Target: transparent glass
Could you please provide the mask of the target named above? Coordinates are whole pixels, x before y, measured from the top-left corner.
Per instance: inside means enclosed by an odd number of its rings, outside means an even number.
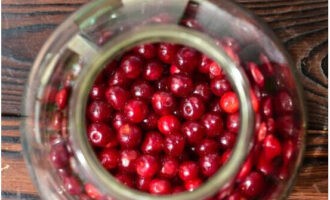
[[[43,47],[35,61],[27,84],[25,100],[23,104],[26,118],[23,122],[21,128],[24,153],[28,168],[43,199],[169,199],[188,200],[208,198],[225,199],[230,195],[236,176],[255,142],[253,135],[260,125],[260,117],[253,112],[250,90],[255,88],[244,68],[242,63],[252,61],[259,65],[265,79],[264,87],[272,96],[284,90],[292,97],[292,111],[288,114],[277,114],[276,123],[284,127],[276,129],[287,133],[293,147],[289,163],[282,167],[268,192],[261,197],[265,199],[279,199],[287,196],[300,165],[304,149],[305,114],[301,90],[292,63],[284,49],[271,31],[259,20],[236,4],[221,0],[216,1],[190,0],[143,1],[123,0],[96,0],[84,6],[59,26]],[[207,55],[219,64],[225,72],[240,100],[240,128],[237,141],[229,160],[216,174],[195,191],[171,195],[155,196],[131,189],[119,183],[100,165],[87,140],[85,126],[85,109],[89,92],[97,74],[101,72],[106,64],[117,56],[139,44],[154,42],[171,42],[192,47]],[[68,153],[69,166],[64,169],[54,166],[50,158],[54,150],[64,147]],[[216,44],[220,39],[231,37],[240,44],[240,51],[234,56]],[[69,105],[66,109],[59,111],[55,103],[57,93],[64,87],[70,88]],[[67,187],[66,176],[74,177],[79,191],[71,191]],[[98,193],[99,197],[89,196],[91,188]]]

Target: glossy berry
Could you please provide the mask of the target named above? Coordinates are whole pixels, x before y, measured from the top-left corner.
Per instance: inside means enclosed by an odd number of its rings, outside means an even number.
[[[198,96],[189,96],[182,101],[180,107],[181,113],[184,118],[188,120],[196,120],[200,118],[204,113],[205,112],[205,108],[203,100]]]
[[[286,90],[285,92],[284,90],[279,92],[274,96],[273,101],[273,103],[275,111],[276,114],[280,116],[281,115],[290,114],[292,113],[294,109],[293,104],[294,106],[293,101],[291,96]]]
[[[141,127],[145,130],[153,130],[157,129],[158,124],[158,120],[159,116],[157,114],[153,113],[149,113],[145,119],[141,122]]]
[[[162,117],[158,120],[158,130],[165,135],[167,135],[175,133],[179,131],[180,131],[181,125],[179,119],[173,115],[166,115]]]
[[[263,191],[266,183],[265,182],[265,178],[260,173],[256,172],[252,172],[240,183],[239,188],[243,195],[244,195],[251,198],[255,198],[262,194]]]
[[[141,74],[143,65],[143,61],[142,60],[139,56],[135,55],[129,55],[125,57],[124,57],[122,61],[121,60],[120,68],[124,73],[126,78],[131,79],[136,79]]]
[[[83,188],[80,182],[76,177],[72,176],[64,178],[64,186],[67,192],[72,195],[77,195],[81,193],[82,193]]]
[[[121,126],[118,131],[117,136],[118,140],[120,144],[123,148],[133,148],[137,147],[140,143],[142,135],[142,133],[139,127],[135,125],[131,124],[128,123]]]
[[[294,136],[295,132],[295,128],[293,116],[291,115],[285,115],[281,117],[280,117],[275,120],[275,126],[278,133],[281,137],[286,138]]]
[[[200,62],[200,53],[195,50],[191,48],[186,47],[182,47],[184,48],[179,49],[176,55],[175,63],[178,68],[184,72],[188,72],[189,73],[195,70],[199,64]]]
[[[119,160],[119,166],[120,170],[131,173],[135,172],[136,163],[136,159],[140,156],[138,151],[131,149],[125,149],[120,151]]]
[[[202,156],[210,154],[216,154],[218,151],[220,147],[218,142],[213,139],[210,139],[206,138],[202,140],[198,143],[196,147],[196,151],[198,154],[198,155]]]
[[[158,132],[154,131],[146,133],[146,134],[141,146],[141,151],[146,154],[151,154],[156,155],[160,153],[163,150],[164,146],[164,139],[162,134]]]
[[[171,187],[171,185],[169,181],[165,179],[153,179],[150,183],[149,187],[149,191],[151,194],[162,195],[166,194],[170,194],[172,190]]]
[[[128,78],[126,76],[124,71],[120,69],[119,69],[115,71],[113,75],[109,77],[108,84],[110,86],[116,86],[127,87],[129,85],[131,80]]]
[[[264,81],[265,83],[264,77],[257,64],[252,62],[248,62],[250,63],[247,63],[247,67],[250,72],[252,77],[254,81],[259,87],[263,87],[264,85]]]
[[[155,57],[156,55],[156,49],[157,49],[154,44],[141,44],[143,45],[139,45],[134,48],[134,52],[140,55],[146,59],[150,59]]]
[[[178,160],[172,157],[165,157],[163,161],[162,162],[162,166],[160,170],[160,176],[164,178],[174,178],[177,174],[179,166],[179,164]]]
[[[200,97],[203,101],[208,102],[206,101],[210,100],[212,93],[211,95],[211,91],[209,85],[206,83],[200,83],[196,85],[193,91],[193,95],[194,93],[195,95]]]
[[[225,131],[221,136],[220,134],[219,141],[219,142],[221,149],[232,149],[234,147],[236,140],[236,134],[228,131]]]
[[[226,126],[227,130],[228,130],[234,133],[237,133],[239,129],[240,125],[240,118],[239,113],[235,113],[228,115],[226,121]]]
[[[193,88],[193,83],[190,77],[180,74],[176,74],[172,76],[171,76],[169,80],[170,82],[170,88],[172,93],[176,96],[180,97],[184,97],[188,95],[192,92]]]
[[[269,117],[273,116],[273,106],[272,99],[271,97],[267,97],[265,98],[264,98],[262,102],[261,109],[263,116],[268,118]]]
[[[58,91],[55,97],[55,101],[58,108],[59,109],[61,110],[65,108],[66,107],[68,102],[69,88],[65,87]]]
[[[282,147],[279,141],[276,137],[271,134],[268,134],[263,141],[263,153],[265,156],[264,158],[267,160],[271,160],[280,155],[282,151]]]
[[[231,114],[237,112],[239,109],[239,100],[236,94],[237,93],[231,92],[233,91],[228,91],[223,94],[220,99],[219,104],[222,110],[226,112],[227,113]]]
[[[201,124],[205,127],[206,134],[211,137],[220,136],[223,130],[223,122],[222,118],[218,114],[212,113],[208,113],[203,116],[202,116],[201,120]]]
[[[199,72],[206,74],[210,73],[209,72],[209,69],[210,65],[213,61],[210,58],[203,54],[201,57],[201,61],[198,67]]]
[[[109,143],[116,143],[115,134],[115,132],[107,125],[103,123],[93,123],[89,125],[87,129],[87,133],[88,139],[93,146],[100,147],[104,147],[108,146]]]
[[[70,156],[68,151],[65,145],[61,143],[59,143],[52,146],[50,151],[49,158],[52,163],[52,165],[56,168],[62,168],[66,167],[69,163],[69,160]]]
[[[224,93],[229,91],[231,90],[231,86],[228,80],[224,78],[217,78],[219,77],[212,79],[210,85],[211,90],[214,95],[221,97]]]
[[[150,184],[152,179],[150,178],[141,177],[137,177],[136,184],[136,188],[140,190],[145,192],[149,192]]]
[[[213,175],[218,170],[220,166],[219,165],[219,156],[216,154],[210,154],[200,157],[199,162],[199,166],[201,170],[201,172],[205,177],[209,177]]]
[[[132,122],[135,123],[143,122],[141,121],[146,117],[148,113],[148,109],[147,104],[143,101],[137,99],[133,99],[128,101],[124,108],[124,113],[127,119]]]
[[[181,164],[179,168],[179,173],[178,173],[181,180],[185,181],[192,180],[199,178],[199,167],[197,163],[191,161],[187,161],[182,163]]]
[[[182,126],[182,132],[187,140],[189,144],[195,145],[200,143],[201,141],[205,136],[205,128],[200,123],[192,121],[187,121],[189,122],[185,122]]]
[[[120,113],[116,113],[113,117],[112,124],[112,126],[118,131],[120,127],[124,124],[128,123],[128,120],[127,120],[125,115],[124,114],[119,112]]]
[[[143,76],[146,80],[153,81],[159,80],[162,76],[163,75],[164,67],[162,63],[158,61],[154,60],[147,63],[143,71]]]
[[[222,78],[224,75],[224,73],[221,67],[218,63],[214,62],[211,62],[209,66],[209,74],[211,78]]]
[[[98,160],[99,158],[100,162],[104,168],[108,170],[116,168],[118,164],[119,160],[119,153],[116,149],[109,148],[102,150],[98,155]]]
[[[195,190],[203,184],[203,183],[202,179],[196,178],[197,179],[189,180],[188,180],[184,182],[184,186],[187,191],[191,191],[190,192]]]
[[[87,185],[86,183],[84,187],[86,194],[90,197],[85,199],[88,199],[90,198],[95,199],[99,199],[103,198],[103,194],[93,185],[89,183],[87,183]]]
[[[126,173],[120,172],[116,174],[115,173],[115,178],[121,183],[129,187],[133,187],[134,185],[133,179],[132,175]]]
[[[153,87],[151,85],[144,81],[138,81],[134,83],[133,84],[131,87],[131,93],[134,97],[139,98],[145,99],[147,100],[151,98],[153,94]]]
[[[118,110],[122,110],[124,107],[127,100],[128,100],[129,94],[126,90],[121,87],[117,86],[111,86],[106,90],[105,94],[107,102],[115,109]]]
[[[162,43],[159,45],[158,52],[158,58],[162,61],[167,64],[171,64],[173,63],[176,56],[178,50],[178,46],[174,44],[166,43]]]
[[[178,134],[171,134],[173,135],[169,135],[165,138],[164,145],[164,150],[166,154],[173,157],[177,157],[181,155],[183,152],[185,145],[185,140],[183,136]]]
[[[151,102],[152,102],[152,106],[155,112],[160,115],[167,115],[173,113],[173,112],[176,107],[176,102],[174,97],[170,93],[164,92],[157,92],[153,94]]]
[[[103,100],[105,96],[105,86],[103,84],[97,85],[99,84],[94,84],[91,89],[90,93],[89,94],[89,98],[92,100]]]
[[[150,178],[154,176],[158,171],[160,166],[157,160],[154,156],[148,155],[141,155],[136,161],[136,172],[139,176],[147,178]]]
[[[109,104],[106,103],[102,101],[92,101],[88,106],[87,111],[87,115],[88,119],[92,122],[105,122],[109,121],[111,117],[112,109]]]
[[[243,164],[239,172],[236,177],[237,182],[238,181],[241,181],[245,179],[250,173],[252,169],[254,162],[253,164],[253,160],[251,155],[249,155],[246,160]]]

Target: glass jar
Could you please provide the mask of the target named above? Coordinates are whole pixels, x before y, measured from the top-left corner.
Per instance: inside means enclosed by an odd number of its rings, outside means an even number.
[[[189,200],[198,199],[234,199],[239,182],[237,176],[241,172],[252,154],[256,161],[251,164],[248,171],[255,171],[263,176],[267,184],[262,195],[256,195],[261,199],[278,199],[286,197],[291,187],[302,159],[304,148],[305,116],[301,90],[292,63],[284,49],[271,31],[255,17],[234,3],[221,0],[208,1],[198,0],[137,1],[129,0],[98,0],[89,3],[75,13],[56,29],[41,50],[31,71],[27,85],[24,106],[24,113],[27,118],[23,121],[21,131],[25,158],[30,172],[42,198],[47,199],[167,199]],[[206,55],[216,62],[218,68],[224,71],[238,97],[240,106],[239,113],[240,123],[236,143],[227,162],[211,177],[196,190],[177,194],[156,196],[129,188],[120,183],[103,168],[88,141],[86,134],[86,107],[92,84],[108,63],[136,45],[160,42],[170,42],[194,48]],[[276,136],[280,142],[281,150],[275,172],[264,166],[258,160],[267,146],[263,139],[268,135]],[[273,103],[274,114],[268,117],[266,101]],[[253,104],[254,98],[258,98],[260,112],[256,112]],[[68,102],[62,108],[57,102]],[[236,195],[242,199],[249,197]]]

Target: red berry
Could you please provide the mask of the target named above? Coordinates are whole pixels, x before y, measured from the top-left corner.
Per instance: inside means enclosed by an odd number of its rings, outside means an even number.
[[[179,175],[180,179],[184,181],[193,180],[199,178],[199,168],[197,163],[191,161],[187,161],[182,163],[181,164],[179,168]]]
[[[204,113],[205,109],[204,103],[200,97],[196,96],[189,96],[182,101],[180,107],[182,115],[185,119],[190,120],[196,120],[200,118]]]
[[[150,184],[152,179],[150,178],[141,177],[137,177],[136,184],[137,189],[142,190],[140,191],[148,192],[150,187]]]
[[[105,86],[101,84],[102,85],[94,84],[91,89],[90,93],[89,94],[90,99],[93,100],[104,100],[105,94]]]
[[[220,97],[226,92],[227,92],[231,90],[231,86],[228,80],[224,78],[220,78],[218,77],[213,79],[212,78],[210,85],[211,90],[215,95]]]
[[[150,178],[154,176],[158,171],[160,166],[157,160],[154,156],[148,155],[141,155],[136,161],[136,173],[140,176],[146,178]]]
[[[226,112],[227,113],[231,114],[237,112],[239,109],[239,100],[236,94],[237,93],[231,92],[233,91],[228,91],[223,94],[220,99],[219,104],[222,110]]]
[[[115,132],[107,125],[103,123],[93,123],[89,125],[87,129],[87,133],[88,139],[93,146],[100,147],[105,147],[110,143],[116,143],[115,136]]]
[[[193,95],[194,94],[200,97],[203,101],[208,102],[206,101],[210,100],[212,94],[211,93],[210,87],[209,87],[207,83],[201,83],[196,85],[193,91]]]
[[[126,77],[125,72],[120,69],[119,69],[115,71],[113,75],[109,77],[108,84],[110,86],[116,86],[127,87],[130,83],[131,80]]]
[[[60,110],[64,109],[67,105],[68,102],[69,88],[65,87],[58,91],[55,97],[55,101],[57,106]]]
[[[173,115],[166,115],[162,117],[158,120],[158,128],[160,132],[166,135],[172,134],[177,132],[180,131],[181,125],[179,119]]]
[[[172,64],[176,56],[176,54],[178,50],[178,46],[173,44],[167,43],[162,43],[159,45],[158,54],[158,58],[162,61],[167,64]]]
[[[84,184],[86,185],[84,186],[86,194],[90,197],[89,198],[85,198],[88,199],[90,198],[98,200],[103,198],[103,194],[93,185],[89,183],[86,183],[88,184]]]
[[[273,101],[273,103],[275,111],[275,113],[279,116],[287,114],[291,114],[293,112],[294,108],[294,106],[293,101],[291,95],[286,91],[284,90],[279,92],[274,96]]]
[[[137,99],[133,99],[128,101],[124,108],[124,113],[127,119],[132,122],[135,123],[137,123],[142,122],[143,118],[144,120],[148,113],[148,108],[147,104],[143,101]]]
[[[150,132],[149,132],[146,134],[141,146],[141,151],[146,154],[152,154],[156,155],[162,151],[164,147],[164,139],[162,135],[158,132],[154,131]]]
[[[123,58],[120,65],[120,69],[124,72],[125,76],[129,79],[134,79],[138,78],[142,71],[143,63],[142,59],[139,56],[135,55],[127,55],[127,56]]]
[[[191,121],[187,121],[189,122],[185,122],[182,127],[182,132],[185,136],[188,142],[193,145],[200,143],[201,141],[205,136],[205,128],[199,123]]]
[[[135,172],[135,168],[136,160],[139,156],[139,155],[138,151],[130,149],[125,149],[120,152],[119,162],[119,166],[120,170],[131,173]]]
[[[147,63],[145,69],[144,67],[143,75],[146,80],[153,81],[159,80],[162,76],[163,74],[164,68],[161,62],[157,61],[158,60],[154,60]]]
[[[256,172],[252,172],[239,184],[239,188],[243,195],[244,195],[251,198],[255,198],[261,195],[264,190],[266,184],[265,179],[261,174]]]
[[[116,113],[113,118],[112,122],[112,126],[118,131],[120,127],[124,124],[128,123],[128,121],[123,113]]]
[[[149,191],[151,194],[162,195],[166,194],[170,194],[172,190],[171,187],[171,185],[169,181],[164,179],[160,179],[156,178],[158,179],[153,179],[150,183],[149,187]]]
[[[196,148],[196,152],[201,156],[207,155],[210,154],[216,154],[218,152],[219,148],[219,143],[212,139],[207,139],[201,140],[199,144],[197,144]]]
[[[263,151],[266,160],[271,160],[280,155],[282,151],[282,148],[280,143],[278,139],[274,136],[270,134],[268,135],[267,135],[263,141]]]
[[[203,181],[201,179],[197,178],[198,179],[188,180],[184,182],[184,186],[187,191],[191,191],[190,192],[195,190],[202,185]]]
[[[210,65],[213,61],[205,55],[203,54],[201,58],[201,61],[198,67],[199,72],[206,74],[210,73],[209,72]]]
[[[263,87],[264,85],[264,77],[259,68],[257,64],[252,62],[248,62],[250,63],[247,63],[247,67],[251,74],[254,81],[259,87]]]
[[[174,178],[177,174],[179,166],[179,164],[178,160],[172,157],[165,157],[162,163],[162,166],[160,170],[160,176],[164,178]]]
[[[185,141],[183,136],[178,134],[171,134],[173,135],[168,135],[165,139],[164,145],[164,149],[166,154],[173,157],[177,157],[181,155],[182,155],[185,145]]]
[[[141,122],[141,127],[145,130],[153,130],[157,129],[158,124],[158,120],[159,116],[154,113],[149,113],[145,119]]]
[[[114,109],[118,110],[122,110],[124,107],[127,100],[128,100],[129,94],[126,90],[119,86],[111,86],[106,90],[105,94],[107,101]]]
[[[193,88],[193,84],[192,80],[188,76],[181,74],[174,74],[176,75],[172,75],[169,80],[170,82],[170,88],[172,93],[176,96],[180,97],[184,97],[188,95],[192,92]]]
[[[139,98],[145,99],[147,100],[151,98],[153,94],[153,87],[151,85],[144,81],[138,81],[134,83],[133,84],[131,87],[131,92],[134,97]]]
[[[134,52],[140,55],[146,59],[150,59],[155,57],[156,55],[156,48],[154,44],[141,44],[143,45],[139,45],[134,48]]]
[[[222,78],[224,75],[224,73],[221,67],[218,63],[214,62],[211,62],[209,66],[209,74],[211,78]]]
[[[110,120],[111,116],[112,109],[111,109],[110,105],[102,101],[93,101],[88,105],[87,112],[88,119],[92,122],[106,122]]]
[[[76,177],[72,176],[64,178],[64,186],[67,192],[72,195],[77,195],[81,193],[82,193],[83,188],[80,182]]]
[[[201,57],[199,52],[198,52],[194,49],[186,47],[180,48],[176,55],[175,63],[178,68],[184,72],[188,72],[189,73],[195,70],[199,64],[200,62]]]
[[[208,113],[203,116],[202,116],[201,120],[201,124],[205,127],[206,134],[211,137],[220,136],[223,130],[223,122],[222,118],[218,114],[212,113]]]
[[[227,116],[226,123],[226,128],[230,131],[234,133],[238,133],[239,128],[240,124],[240,116],[238,112],[236,113],[234,113]]]
[[[133,148],[137,147],[140,143],[142,135],[142,133],[139,127],[135,125],[131,124],[125,124],[121,126],[118,131],[117,136],[119,142],[123,148]]]
[[[156,113],[160,115],[165,115],[172,114],[176,106],[176,102],[174,98],[170,93],[164,92],[157,92],[152,96],[152,100],[151,100],[153,108]]]
[[[68,151],[66,147],[63,143],[59,143],[52,146],[51,145],[51,149],[49,155],[50,160],[55,168],[62,168],[66,167],[69,163],[70,156]]]
[[[115,149],[109,148],[105,148],[107,149],[103,149],[98,155],[98,158],[100,161],[103,167],[108,170],[116,168],[118,166],[119,158],[119,152]]]
[[[133,187],[134,185],[133,179],[132,175],[121,172],[120,172],[116,174],[115,177],[119,182],[129,187]]]
[[[225,131],[219,138],[219,142],[221,149],[232,149],[234,147],[236,140],[236,134],[228,131]]]
[[[215,173],[216,173],[220,166],[219,165],[219,159],[220,159],[218,155],[216,154],[210,154],[200,157],[199,164],[199,166],[203,175],[206,177],[210,177],[211,176]]]

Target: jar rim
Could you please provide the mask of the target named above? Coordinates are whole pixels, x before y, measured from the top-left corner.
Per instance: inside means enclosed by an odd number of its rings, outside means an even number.
[[[90,62],[90,66],[85,66],[80,73],[83,74],[76,80],[70,101],[69,122],[70,132],[71,130],[70,139],[72,143],[75,155],[78,159],[81,165],[81,169],[88,178],[98,187],[103,191],[107,191],[116,197],[122,199],[144,199],[157,200],[161,199],[168,200],[173,198],[173,195],[169,195],[155,196],[126,187],[116,181],[100,164],[88,143],[85,126],[85,109],[87,104],[88,94],[94,80],[98,73],[102,70],[103,66],[117,55],[132,47],[142,43],[163,42],[167,42],[185,45],[192,47],[207,55],[221,66],[227,76],[238,96],[240,103],[240,127],[236,144],[228,161],[205,183],[194,191],[175,194],[178,199],[187,200],[204,198],[215,193],[227,183],[232,181],[246,157],[251,147],[250,143],[254,128],[254,114],[251,103],[250,94],[250,88],[248,80],[241,68],[234,63],[220,47],[216,45],[213,39],[197,31],[176,25],[150,25],[126,32],[113,39],[96,51],[97,53],[92,56]],[[86,51],[91,52],[88,48]]]

